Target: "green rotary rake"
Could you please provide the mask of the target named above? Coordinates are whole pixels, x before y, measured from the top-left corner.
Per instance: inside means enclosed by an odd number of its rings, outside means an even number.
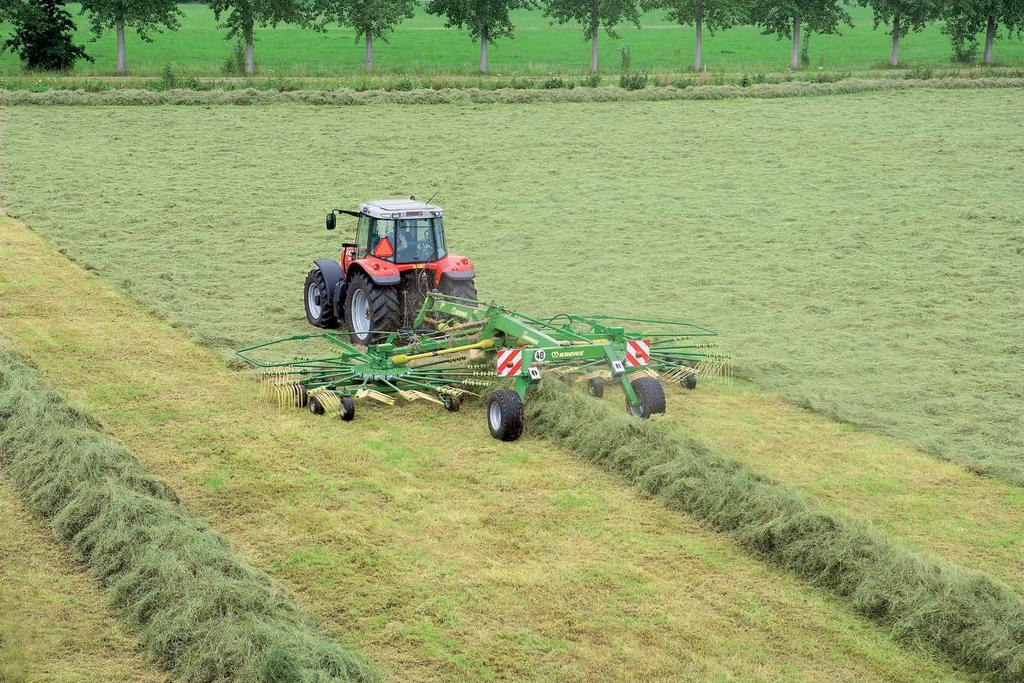
[[[604,316],[558,315],[545,321],[488,303],[432,292],[427,295],[411,328],[385,333],[385,342],[364,347],[354,344],[349,333],[337,332],[294,336],[241,349],[235,354],[260,372],[265,394],[280,404],[309,408],[315,414],[335,413],[344,421],[355,418],[355,401],[369,399],[392,406],[398,399],[431,401],[455,412],[465,397],[486,395],[488,426],[493,437],[506,441],[516,440],[523,431],[523,404],[531,387],[547,374],[570,384],[585,385],[589,394],[601,398],[607,385],[622,387],[628,413],[642,419],[665,411],[664,381],[695,389],[697,378],[727,375],[729,365],[712,340],[718,333],[690,323]]]

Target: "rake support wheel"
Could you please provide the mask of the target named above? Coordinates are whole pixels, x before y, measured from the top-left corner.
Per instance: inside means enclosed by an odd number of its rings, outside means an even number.
[[[590,396],[596,398],[601,398],[604,393],[605,384],[603,380],[599,378],[591,378],[588,382],[587,391]]]
[[[663,414],[666,410],[666,401],[663,387],[657,379],[650,377],[641,377],[632,381],[631,385],[641,404],[636,407],[629,405],[627,398],[627,411],[631,414],[642,419],[647,419],[653,414]]]
[[[515,441],[521,436],[523,429],[523,404],[518,394],[511,389],[501,388],[491,392],[488,398],[487,405],[488,425],[493,438],[503,441]]]
[[[340,411],[339,418],[343,421],[350,421],[354,419],[355,415],[355,405],[353,399],[348,396],[342,396],[340,399]]]

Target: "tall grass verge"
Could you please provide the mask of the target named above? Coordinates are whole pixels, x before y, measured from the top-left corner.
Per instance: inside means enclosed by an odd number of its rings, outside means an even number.
[[[38,374],[13,355],[0,348],[0,462],[33,510],[48,521],[59,538],[70,544],[105,589],[112,605],[132,622],[145,646],[163,666],[184,681],[372,681],[377,676],[365,660],[325,638],[270,579],[255,569],[178,500],[172,489],[146,472],[139,462],[104,433],[99,425],[45,385]]]
[[[626,478],[646,493],[698,518],[717,531],[730,535],[749,551],[851,601],[858,612],[890,628],[898,639],[913,644],[931,644],[962,666],[1001,680],[1024,680],[1024,602],[1015,592],[985,576],[898,546],[867,525],[843,515],[821,509],[788,488],[712,451],[697,441],[650,422],[642,422],[612,411],[606,404],[547,381],[527,403],[529,430],[577,453],[581,457]]]
[[[744,98],[765,99],[912,90],[921,88],[946,89],[1024,88],[1024,78],[971,78],[884,80],[847,79],[821,83],[802,81],[740,85],[647,86],[640,89],[605,87],[543,88],[500,88],[496,89],[462,88],[375,89],[303,90],[264,90],[253,88],[234,90],[215,89],[205,90],[181,89],[154,90],[146,89],[126,89],[95,91],[75,90],[49,90],[38,92],[23,90],[0,90],[0,103],[12,105],[259,105],[279,103],[338,106],[382,104],[519,103],[596,102],[682,100],[718,100]]]

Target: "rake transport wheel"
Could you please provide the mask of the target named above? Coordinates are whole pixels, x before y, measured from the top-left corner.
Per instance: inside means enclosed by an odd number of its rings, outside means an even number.
[[[309,323],[320,328],[336,328],[338,323],[331,305],[325,278],[319,268],[315,268],[306,275],[304,287],[304,299],[306,316]]]
[[[632,381],[631,385],[641,404],[637,407],[630,406],[627,398],[627,410],[630,414],[643,419],[647,419],[654,413],[664,414],[666,409],[666,403],[664,391],[660,381],[651,377],[641,377]]]
[[[364,273],[358,272],[353,274],[348,284],[348,290],[345,308],[347,326],[352,333],[352,340],[358,344],[367,345],[381,341],[386,338],[387,333],[398,329],[401,325],[401,318],[398,291],[395,287],[376,285]]]
[[[339,416],[341,421],[350,421],[354,419],[355,415],[355,405],[353,399],[348,396],[342,396],[340,399],[340,412]]]
[[[595,398],[600,398],[604,395],[605,382],[600,378],[592,378],[588,380],[587,391],[588,395]]]
[[[317,396],[313,395],[308,397],[308,407],[311,413],[315,415],[323,415],[325,412],[325,407]]]
[[[462,280],[454,280],[445,276],[441,284],[441,292],[448,295],[464,299],[476,301],[478,297],[474,279]]]
[[[511,389],[501,388],[491,392],[488,398],[487,405],[488,424],[492,437],[504,441],[516,441],[523,432],[523,404],[518,394]]]

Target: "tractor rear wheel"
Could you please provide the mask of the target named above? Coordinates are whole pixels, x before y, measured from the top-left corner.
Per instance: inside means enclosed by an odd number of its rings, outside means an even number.
[[[304,293],[305,311],[308,322],[313,325],[320,328],[336,328],[338,324],[330,299],[330,294],[327,289],[326,280],[319,268],[315,268],[307,274],[304,287]]]
[[[515,391],[507,388],[501,388],[491,392],[488,398],[487,405],[488,424],[491,436],[502,441],[516,441],[523,432],[523,404],[521,399]]]
[[[478,297],[474,279],[462,280],[456,280],[446,277],[442,281],[440,291],[444,294],[468,300],[476,301]]]
[[[627,411],[632,415],[645,420],[653,414],[665,414],[666,404],[664,390],[660,381],[651,377],[641,377],[632,381],[631,385],[640,402],[640,406],[631,406],[627,400]]]
[[[401,326],[401,319],[398,292],[396,287],[377,285],[365,274],[358,272],[353,274],[348,283],[345,311],[347,325],[352,334],[352,340],[360,344],[367,345],[381,341]]]

